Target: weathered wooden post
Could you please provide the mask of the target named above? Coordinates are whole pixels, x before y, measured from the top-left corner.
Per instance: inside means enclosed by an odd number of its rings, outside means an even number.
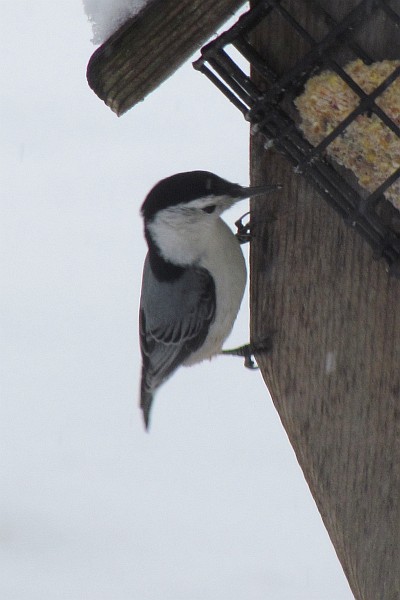
[[[395,600],[400,598],[400,280],[389,276],[384,262],[374,260],[370,247],[321,198],[278,152],[265,152],[263,137],[254,134],[251,138],[251,173],[253,182],[268,180],[284,183],[284,191],[264,204],[253,202],[253,219],[259,229],[251,248],[251,333],[254,340],[261,339],[274,330],[273,350],[270,356],[257,355],[258,363],[354,594],[358,600]],[[255,35],[255,46],[280,71],[293,62],[293,53],[305,51],[298,46],[306,42],[294,35],[284,20],[261,25]],[[382,58],[399,57],[399,32],[396,39],[385,37],[384,13],[369,33],[369,48],[379,48]],[[330,7],[340,15],[358,3],[354,1],[339,2]],[[314,16],[311,3],[303,2],[302,15],[309,25]],[[312,29],[317,39],[320,25],[316,20]]]

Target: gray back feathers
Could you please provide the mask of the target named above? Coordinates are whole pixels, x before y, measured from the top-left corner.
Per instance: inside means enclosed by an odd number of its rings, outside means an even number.
[[[216,303],[214,282],[208,271],[198,267],[183,268],[180,276],[172,282],[159,280],[153,273],[147,255],[144,267],[140,308],[140,341],[142,357],[141,405],[146,426],[148,427],[150,410],[155,390],[194,352],[201,346],[207,335],[209,327],[215,316]]]

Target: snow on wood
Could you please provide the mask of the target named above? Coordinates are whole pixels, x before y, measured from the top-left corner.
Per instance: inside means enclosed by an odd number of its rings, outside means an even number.
[[[84,8],[89,20],[92,24],[93,34],[92,42],[95,44],[101,44],[109,37],[126,21],[140,12],[147,2],[147,0],[83,0]]]
[[[93,53],[87,68],[87,78],[89,86],[117,115],[121,115],[143,99],[166,79],[212,36],[225,21],[229,19],[246,0],[161,0],[146,0],[146,4],[135,18],[131,18],[125,23]],[[97,0],[83,0],[87,2],[94,2]]]

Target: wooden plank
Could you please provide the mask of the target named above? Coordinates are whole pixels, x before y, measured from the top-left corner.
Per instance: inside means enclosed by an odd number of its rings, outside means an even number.
[[[221,25],[243,4],[244,0],[167,0],[153,0],[141,12],[126,23],[101,46],[92,55],[87,68],[87,78],[89,85],[98,96],[119,116],[141,101],[176,70],[197,49],[211,37]]]
[[[374,260],[370,248],[304,181],[280,155],[265,152],[262,139],[255,135],[251,141],[251,178],[253,184],[265,181],[284,183],[284,190],[269,197],[263,206],[258,199],[252,202],[252,218],[257,228],[251,251],[251,334],[253,340],[261,340],[275,330],[272,355],[257,355],[259,366],[354,594],[357,600],[394,600],[400,598],[400,280],[388,276],[384,262]],[[279,22],[275,22],[272,30],[266,25],[258,29],[255,39],[258,49],[277,70],[281,70],[303,51],[302,41]],[[383,18],[368,33],[371,51],[375,41],[383,51],[383,57],[391,54],[399,39],[384,36]],[[304,2],[304,22],[317,32],[318,26]],[[337,3],[336,9],[345,12],[357,3],[353,0]],[[332,13],[334,3],[326,4]]]

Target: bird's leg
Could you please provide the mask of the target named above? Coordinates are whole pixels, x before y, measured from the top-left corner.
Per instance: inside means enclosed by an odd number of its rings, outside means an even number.
[[[235,223],[237,229],[236,236],[240,244],[244,244],[250,242],[252,238],[250,220],[245,224],[243,223],[243,219],[251,213],[248,211],[238,219]]]
[[[256,369],[258,368],[254,361],[253,354],[250,343],[237,348],[224,350],[221,351],[221,354],[225,355],[243,357],[244,359],[244,367],[251,369]]]
[[[237,230],[235,235],[241,245],[250,242],[254,237],[254,231],[259,224],[260,226],[261,220],[255,220],[250,218],[246,223],[242,223],[244,218],[251,214],[249,210],[239,218],[235,223]],[[273,211],[269,211],[266,221],[267,223],[271,223],[276,220],[276,216]]]
[[[251,369],[259,369],[255,363],[254,358],[254,352],[270,352],[272,348],[272,342],[271,338],[267,338],[263,343],[251,343],[232,349],[222,350],[220,354],[225,355],[243,357],[244,359],[244,367]]]

